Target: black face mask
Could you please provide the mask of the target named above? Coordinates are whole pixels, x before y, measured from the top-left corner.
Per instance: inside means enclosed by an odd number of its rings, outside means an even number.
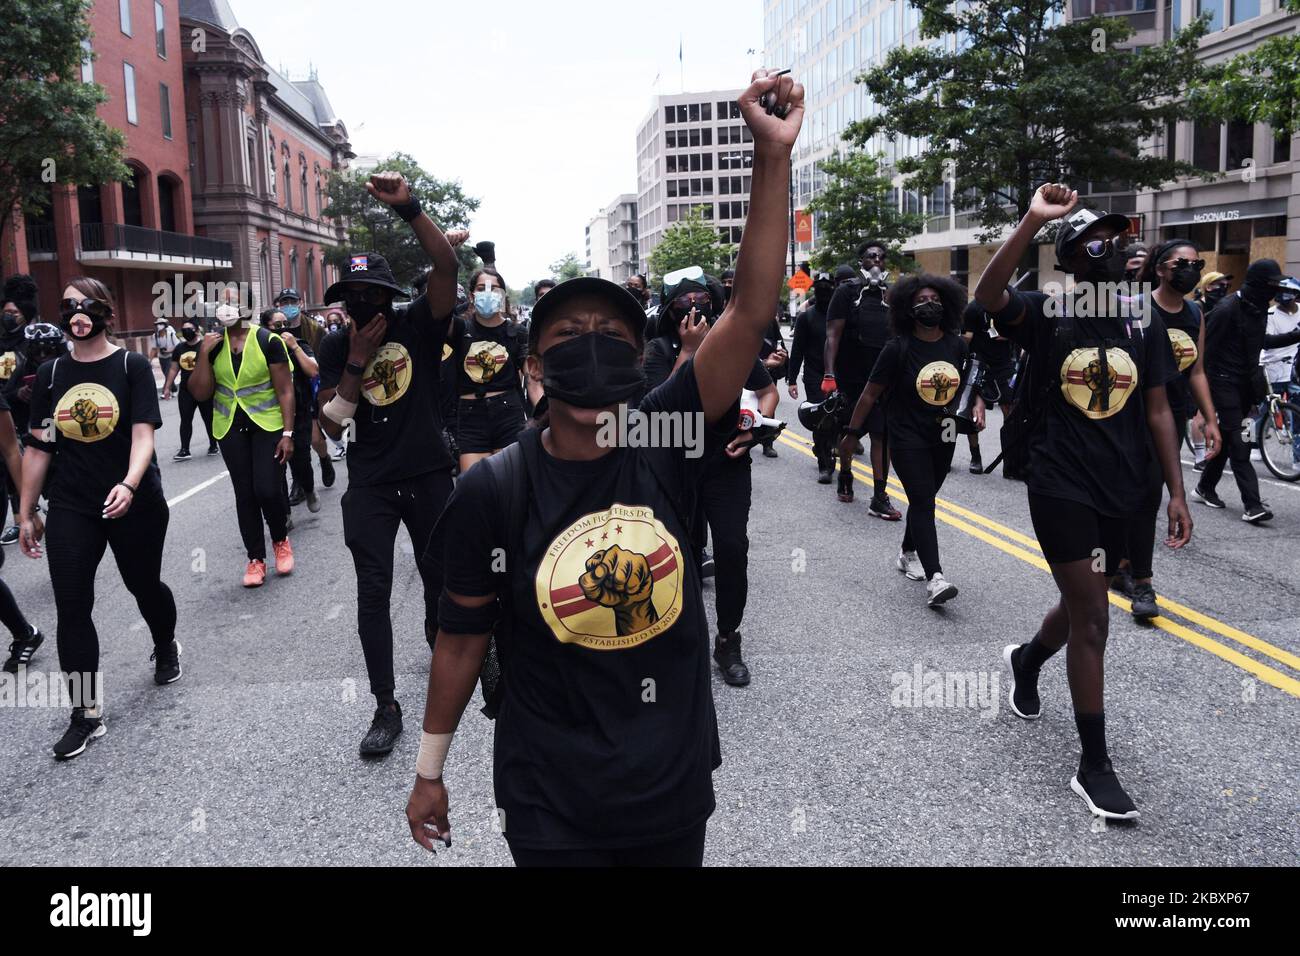
[[[0,320],[3,326],[3,330],[8,333],[12,333],[18,330],[22,325],[24,320],[21,315],[14,315],[8,312],[4,312]]]
[[[377,305],[362,301],[348,304],[348,313],[359,330],[381,315],[391,321],[394,315],[391,305]]]
[[[1213,290],[1206,293],[1204,300],[1207,308],[1212,308],[1224,299],[1227,293],[1226,290]]]
[[[712,325],[715,319],[711,302],[700,306],[695,306],[694,308],[697,314],[697,318],[702,319]],[[691,307],[683,309],[676,307],[673,311],[678,323],[687,318],[691,311]]]
[[[1076,277],[1077,282],[1097,284],[1104,283],[1116,283],[1124,279],[1126,271],[1126,256],[1111,249],[1106,257],[1099,259],[1089,259],[1087,271]]]
[[[190,342],[197,338],[197,330],[191,327],[186,327],[182,329],[182,335],[185,341]]]
[[[927,301],[913,307],[912,314],[915,320],[920,324],[928,328],[938,327],[943,317],[943,307],[941,303],[934,301]]]
[[[833,297],[834,289],[832,286],[819,285],[814,287],[814,301],[818,308],[825,311]]]
[[[1200,281],[1200,272],[1192,266],[1184,266],[1173,269],[1169,282],[1171,287],[1181,294],[1185,295],[1195,289]]]
[[[85,341],[93,338],[106,330],[108,316],[107,307],[98,305],[83,311],[80,307],[74,308],[61,307],[60,314],[61,319],[60,326],[67,335],[77,341]],[[89,332],[83,335],[78,335],[73,331],[72,320],[78,314],[83,315],[91,321],[91,328]]]
[[[600,332],[593,332],[571,338],[553,346],[542,355],[544,393],[550,399],[581,408],[597,409],[612,406],[639,395],[645,387],[645,377],[639,361],[641,352],[634,345]]]

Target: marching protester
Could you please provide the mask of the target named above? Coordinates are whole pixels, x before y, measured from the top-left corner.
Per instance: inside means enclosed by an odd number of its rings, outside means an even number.
[[[213,402],[213,435],[217,440],[234,489],[238,525],[248,560],[242,583],[245,588],[260,588],[266,580],[266,544],[264,528],[270,533],[277,574],[286,576],[294,571],[295,560],[288,534],[289,513],[283,490],[283,469],[294,453],[295,400],[293,378],[284,342],[268,328],[250,325],[236,305],[222,304],[216,312],[224,331],[205,336],[187,386],[197,402]]]
[[[177,335],[175,330],[166,318],[158,317],[156,321],[150,352],[150,358],[158,360],[161,373],[165,381],[169,380],[172,365],[173,353],[179,343]],[[170,393],[165,389],[161,398],[167,401],[170,397]]]
[[[534,284],[534,293],[535,301],[541,298],[548,292],[554,289],[558,283],[551,279],[543,279]]]
[[[803,116],[803,91],[789,79],[758,72],[739,102],[755,141],[750,215],[743,235],[732,301],[691,358],[641,401],[640,411],[705,422],[705,455],[692,459],[685,448],[605,447],[600,422],[645,390],[640,362],[644,316],[640,303],[614,283],[594,278],[569,279],[537,304],[530,332],[528,376],[542,382],[548,402],[545,423],[522,433],[518,443],[463,477],[439,524],[434,544],[446,574],[415,783],[406,813],[412,837],[427,849],[452,840],[443,762],[488,653],[489,634],[495,630],[500,672],[494,754],[495,796],[506,840],[517,865],[702,865],[706,823],[715,806],[711,774],[722,762],[705,655],[707,624],[698,569],[684,556],[699,469],[729,438],[738,420],[737,396],[750,373],[780,289],[791,151]]]
[[[1070,784],[1095,816],[1119,820],[1135,819],[1139,812],[1114,772],[1106,743],[1103,658],[1108,634],[1108,582],[1124,549],[1125,523],[1142,505],[1149,448],[1158,456],[1169,493],[1167,546],[1180,549],[1190,541],[1192,524],[1184,494],[1174,426],[1164,386],[1178,375],[1159,314],[1144,316],[1146,336],[1131,336],[1126,306],[1111,291],[1124,276],[1127,216],[1077,208],[1078,193],[1061,184],[1044,184],[1035,192],[1029,210],[986,267],[975,290],[975,299],[991,315],[996,328],[1028,351],[1026,403],[1016,404],[1023,440],[1004,430],[1004,452],[1027,452],[1029,510],[1035,533],[1061,596],[1029,643],[1006,646],[1003,657],[1012,675],[1010,701],[1014,713],[1027,720],[1041,716],[1037,679],[1043,663],[1067,646],[1067,674],[1082,751],[1078,769]],[[1037,292],[1021,292],[1006,286],[1041,227],[1063,218],[1055,243],[1059,268],[1075,279],[1074,296],[1062,302]]]
[[[963,337],[969,345],[970,354],[980,360],[983,370],[980,385],[981,400],[985,407],[1000,406],[1004,417],[1009,414],[1014,392],[1013,385],[1015,370],[1011,341],[997,331],[984,310],[977,302],[971,301],[964,310],[961,329]],[[970,451],[969,471],[973,474],[984,474],[978,431],[972,431],[967,435]]]
[[[514,442],[525,421],[521,376],[525,343],[522,332],[509,317],[509,302],[507,285],[493,266],[485,266],[471,276],[472,311],[457,321],[453,360],[457,369],[459,398],[456,415],[456,434],[460,452],[459,469],[461,476],[478,462]]]
[[[333,332],[321,342],[319,403],[321,428],[336,441],[348,433],[348,490],[342,501],[344,541],[352,556],[357,580],[357,625],[376,710],[359,749],[362,757],[379,757],[391,752],[402,729],[401,708],[396,700],[390,603],[398,527],[404,524],[411,538],[424,593],[424,632],[430,641],[435,633],[440,582],[426,553],[432,529],[452,490],[451,461],[437,418],[440,368],[456,302],[458,259],[451,243],[426,214],[400,173],[386,172],[373,175],[366,186],[371,196],[387,204],[410,226],[432,264],[425,292],[400,314],[394,308],[395,299],[407,297],[384,257],[374,253],[351,254],[343,278],[326,291],[325,301],[343,301],[351,320],[351,330]]]
[[[1298,347],[1293,343],[1289,345],[1265,349],[1261,355],[1261,365],[1272,390],[1277,394],[1290,393],[1294,397],[1298,391],[1293,383],[1295,372]],[[1284,335],[1300,328],[1300,304],[1297,300],[1297,293],[1288,289],[1278,293],[1275,297],[1275,305],[1269,309],[1267,328],[1268,335]],[[1300,428],[1300,423],[1292,423],[1292,432]],[[1300,452],[1300,440],[1293,447],[1296,452]],[[1295,461],[1300,462],[1300,454],[1292,454]]]
[[[0,293],[0,390],[7,390],[17,375],[20,380],[24,375],[22,369],[27,343],[25,333],[26,325],[39,321],[38,287],[31,275],[15,274],[6,278]],[[14,515],[14,523],[0,532],[0,545],[11,545],[19,541],[18,500],[21,488],[9,484],[9,475],[0,472],[0,493],[4,494]]]
[[[311,465],[313,416],[315,401],[314,383],[318,376],[319,369],[314,351],[309,343],[310,333],[306,331],[297,307],[292,304],[263,312],[262,324],[279,336],[287,351],[292,370],[294,391],[293,453],[288,465],[294,483],[286,495],[290,507],[306,502],[311,513],[320,512],[321,505],[315,489],[314,473]]]
[[[52,749],[57,759],[71,759],[106,732],[99,667],[99,640],[93,618],[96,573],[106,548],[111,548],[125,587],[132,595],[153,639],[156,684],[170,684],[181,678],[180,645],[175,639],[176,607],[171,590],[161,580],[162,556],[169,515],[154,450],[154,431],[161,426],[158,391],[149,359],[109,343],[106,332],[115,315],[113,296],[100,280],[78,276],[67,283],[60,306],[61,325],[72,340],[71,352],[39,367],[32,393],[31,419],[38,429],[29,434],[22,467],[21,546],[28,558],[40,558],[44,539],[55,600],[59,665],[68,678],[74,705],[68,730]],[[50,502],[45,522],[36,509],[43,491]],[[94,675],[77,683],[73,675]]]
[[[1273,513],[1261,499],[1258,480],[1251,461],[1249,439],[1243,436],[1243,423],[1251,420],[1256,405],[1265,398],[1267,385],[1260,364],[1261,351],[1300,343],[1300,330],[1272,335],[1267,329],[1269,304],[1281,290],[1283,275],[1276,260],[1261,259],[1249,264],[1241,290],[1220,302],[1206,317],[1205,366],[1211,395],[1226,453],[1208,459],[1194,492],[1195,499],[1216,510],[1227,507],[1215,490],[1229,460],[1243,504],[1242,520],[1255,525],[1272,519]]]
[[[30,664],[36,652],[44,642],[44,636],[37,627],[28,622],[7,584],[0,578],[0,623],[9,630],[12,638],[9,649],[9,655],[3,666],[5,672],[18,673],[20,668]],[[7,473],[14,487],[22,488],[22,456],[14,419],[11,415],[4,394],[0,391],[0,453],[3,457]],[[4,552],[0,549],[0,568],[4,563]]]
[[[192,438],[194,414],[198,411],[208,437],[209,443],[207,454],[212,457],[220,452],[213,430],[212,403],[211,399],[201,402],[196,399],[188,387],[189,378],[196,366],[204,342],[198,327],[193,320],[186,320],[182,325],[180,342],[173,352],[173,360],[163,387],[163,397],[167,398],[172,393],[174,385],[179,377],[178,398],[180,448],[172,459],[178,462],[192,459],[190,444]]]
[[[799,396],[798,380],[801,369],[806,402],[821,403],[825,397],[821,388],[823,380],[827,315],[835,287],[832,277],[826,273],[818,273],[814,280],[811,297],[807,305],[795,318],[786,377],[789,396],[797,400]],[[814,432],[814,450],[818,471],[818,483],[830,484],[833,478],[832,439],[827,431]]]
[[[1201,306],[1203,315],[1206,316],[1227,296],[1231,281],[1234,277],[1214,270],[1203,275],[1192,298]]]
[[[861,439],[873,408],[886,396],[886,426],[889,436],[891,461],[908,497],[905,531],[896,567],[912,581],[927,581],[927,605],[937,607],[957,596],[958,588],[944,578],[940,564],[934,502],[949,471],[955,448],[956,433],[952,415],[964,376],[968,348],[960,333],[967,295],[961,286],[946,278],[924,274],[904,276],[891,288],[889,311],[893,336],[883,348],[854,410],[839,447],[840,461],[851,464],[856,440]],[[974,411],[976,428],[984,428],[984,401],[976,395]]]
[[[889,311],[885,301],[888,286],[885,265],[887,250],[882,243],[870,239],[858,248],[863,281],[847,282],[836,290],[829,307],[822,393],[841,391],[850,408],[856,404],[890,335]],[[869,515],[890,521],[901,520],[902,514],[893,505],[886,490],[890,464],[883,405],[875,403],[864,425],[870,440],[871,468],[873,476],[873,494],[869,507]],[[852,488],[842,478],[838,500],[848,503],[854,499]]]
[[[1196,287],[1205,264],[1195,243],[1178,237],[1162,243],[1146,260],[1138,280],[1155,288],[1148,303],[1166,328],[1173,363],[1181,374],[1167,384],[1168,402],[1174,423],[1176,447],[1180,447],[1186,436],[1189,415],[1198,408],[1204,420],[1209,458],[1219,454],[1222,442],[1203,359],[1205,346],[1204,325],[1199,305],[1183,298]],[[1164,482],[1158,455],[1147,455],[1146,495],[1139,510],[1126,524],[1126,547],[1117,580],[1111,585],[1131,599],[1131,616],[1140,621],[1147,621],[1160,614],[1153,584],[1153,564],[1159,508],[1163,498]],[[1134,323],[1136,334],[1144,334],[1140,323]],[[1159,347],[1153,339],[1150,346]]]

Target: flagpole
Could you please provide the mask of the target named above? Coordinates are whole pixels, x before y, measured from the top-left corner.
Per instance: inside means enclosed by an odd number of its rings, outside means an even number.
[[[684,78],[684,36],[679,34],[679,57],[681,93],[685,93]]]

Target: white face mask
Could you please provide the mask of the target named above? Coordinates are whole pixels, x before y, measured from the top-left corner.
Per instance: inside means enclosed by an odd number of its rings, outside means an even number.
[[[224,328],[230,328],[237,324],[240,318],[239,309],[233,305],[225,304],[218,307],[215,312],[216,318]]]
[[[498,290],[476,291],[474,301],[475,309],[481,317],[488,318],[500,311],[503,303],[503,296]]]

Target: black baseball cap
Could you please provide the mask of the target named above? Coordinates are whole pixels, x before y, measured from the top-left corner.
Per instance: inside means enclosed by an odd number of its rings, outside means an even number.
[[[1087,208],[1079,208],[1066,217],[1058,232],[1055,246],[1058,263],[1073,252],[1073,245],[1089,228],[1098,223],[1116,228],[1121,234],[1129,229],[1129,220],[1127,216],[1117,213],[1107,213]]]
[[[603,298],[613,306],[617,315],[625,320],[633,331],[639,344],[643,343],[646,320],[645,310],[640,301],[623,286],[602,278],[592,277],[576,277],[559,283],[548,293],[537,301],[532,310],[529,332],[530,353],[537,354],[537,347],[543,327],[561,307],[574,298],[589,295]]]
[[[293,288],[285,288],[277,296],[275,300],[276,304],[286,301],[292,301],[301,302],[301,296],[297,290]]]
[[[349,284],[360,284],[376,286],[392,290],[400,298],[409,298],[407,292],[397,283],[394,275],[385,258],[377,253],[369,252],[349,256],[347,271],[342,278],[327,289],[324,296],[326,302],[342,302],[345,287]]]

